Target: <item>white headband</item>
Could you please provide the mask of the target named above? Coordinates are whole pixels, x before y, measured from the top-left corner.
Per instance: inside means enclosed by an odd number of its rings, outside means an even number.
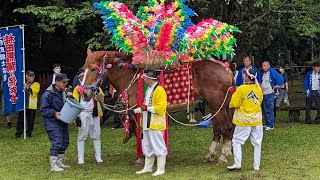
[[[148,76],[145,74],[144,73],[142,77],[145,77],[150,79],[157,80],[157,78]]]
[[[258,85],[259,85],[259,83],[257,79],[257,74],[255,71],[255,75],[251,74],[249,71],[249,69],[244,69],[243,72],[245,72],[248,77],[250,77],[250,79],[254,79],[255,80],[255,84]]]

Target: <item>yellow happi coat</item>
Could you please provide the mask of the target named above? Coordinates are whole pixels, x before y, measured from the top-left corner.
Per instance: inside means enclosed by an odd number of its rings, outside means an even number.
[[[231,101],[229,105],[230,108],[235,108],[235,110],[233,118],[233,123],[238,126],[258,126],[262,124],[262,117],[261,104],[263,99],[263,95],[261,87],[256,85],[257,84],[245,84],[240,86],[239,86],[235,92],[232,96]]]
[[[166,92],[163,87],[159,85],[159,86],[156,87],[152,96],[151,106],[153,107],[156,113],[151,113],[150,126],[149,128],[153,130],[165,130],[166,128],[166,116],[167,100],[167,96]]]
[[[78,85],[74,88],[73,92],[73,96],[79,103],[80,101],[80,94],[77,89],[78,89]],[[99,102],[97,102],[97,104],[98,116],[101,117],[103,116],[103,112],[101,106]],[[104,97],[104,95],[103,91],[99,86],[99,91],[102,97]]]
[[[40,90],[40,84],[38,82],[34,82],[30,87],[30,90],[28,96],[29,94],[29,104],[27,106],[28,109],[35,109],[36,111],[37,107],[38,99],[38,94]]]

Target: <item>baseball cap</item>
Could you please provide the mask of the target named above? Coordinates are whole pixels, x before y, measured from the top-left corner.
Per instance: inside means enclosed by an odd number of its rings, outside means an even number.
[[[57,74],[55,78],[55,81],[60,81],[65,82],[65,83],[69,81],[71,79],[68,79],[66,74],[62,73],[58,74]]]
[[[34,71],[30,70],[29,69],[26,73],[26,75],[31,76],[35,76],[35,75]]]

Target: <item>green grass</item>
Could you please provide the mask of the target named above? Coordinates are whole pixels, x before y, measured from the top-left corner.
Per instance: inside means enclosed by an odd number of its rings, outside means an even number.
[[[211,143],[212,135],[211,129],[200,129],[196,127],[186,127],[170,122],[169,134],[170,138],[169,154],[167,159],[166,174],[155,179],[266,179],[319,179],[320,171],[320,160],[319,156],[320,144],[320,125],[291,124],[287,123],[288,116],[286,112],[278,113],[275,131],[265,132],[262,147],[262,152],[261,169],[259,173],[252,170],[253,154],[253,148],[249,140],[243,147],[243,159],[242,170],[238,172],[227,172],[226,166],[233,163],[233,158],[230,158],[228,164],[217,165],[217,161],[203,164],[202,159],[208,148]],[[152,178],[151,174],[141,175],[136,175],[135,171],[143,169],[132,164],[135,159],[135,142],[132,138],[126,145],[122,144],[122,133],[121,129],[111,130],[111,124],[102,128],[102,133],[101,137],[104,163],[98,165],[94,159],[94,154],[91,140],[86,140],[85,161],[85,165],[77,165],[77,155],[76,144],[77,130],[74,124],[70,126],[70,145],[66,153],[66,163],[72,167],[60,173],[54,173],[50,172],[49,163],[49,151],[50,143],[42,126],[42,121],[41,116],[37,115],[34,133],[32,138],[25,140],[14,140],[15,128],[9,129],[5,129],[5,122],[1,120],[0,129],[0,174],[1,179],[112,179],[148,179]],[[174,116],[183,121],[186,121],[184,112]],[[303,113],[300,120],[304,119]],[[14,123],[16,117],[13,117]]]

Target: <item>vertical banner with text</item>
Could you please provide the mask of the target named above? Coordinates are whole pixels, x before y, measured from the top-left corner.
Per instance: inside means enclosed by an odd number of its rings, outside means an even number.
[[[23,75],[23,64],[24,60],[23,51],[23,26],[19,26],[15,27],[1,28],[0,31],[0,55],[1,77],[3,101],[2,103],[3,109],[3,114],[5,115],[22,110],[24,108]]]

